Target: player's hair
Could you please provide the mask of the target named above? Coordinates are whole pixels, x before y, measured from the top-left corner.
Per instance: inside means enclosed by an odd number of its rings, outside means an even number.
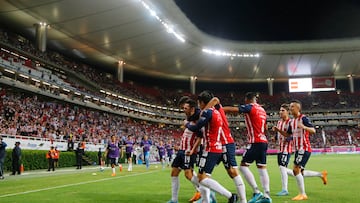
[[[302,105],[301,101],[300,101],[296,99],[292,100],[291,99],[290,103],[295,103],[299,104],[300,110],[302,109]]]
[[[289,110],[289,104],[285,103],[281,104],[281,107],[287,110],[288,112]]]
[[[179,99],[178,104],[178,106],[180,106],[184,104],[189,98],[190,100],[190,97],[188,96],[183,96]]]
[[[301,101],[297,100],[298,99],[294,99],[289,102],[291,103],[296,103],[301,105],[302,104]]]
[[[253,92],[248,92],[245,94],[245,98],[248,100],[253,100],[257,101],[258,95],[257,93]]]
[[[202,92],[198,95],[198,98],[197,96],[198,101],[203,102],[206,104],[215,96],[208,90],[206,90]]]
[[[185,103],[189,104],[190,108],[196,108],[197,106],[197,102],[194,100],[190,98],[183,103]]]

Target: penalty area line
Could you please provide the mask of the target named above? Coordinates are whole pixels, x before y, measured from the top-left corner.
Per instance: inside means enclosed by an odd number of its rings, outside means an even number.
[[[62,188],[74,186],[82,185],[99,182],[110,180],[118,179],[123,178],[136,176],[158,172],[159,171],[150,171],[152,172],[147,172],[134,174],[123,176],[109,178],[105,178],[97,180],[81,182],[77,183],[62,185],[51,187],[44,188],[40,189],[26,191],[22,192],[6,194],[4,195],[0,195],[0,198],[9,197],[18,195],[22,195],[26,194],[33,193],[50,190]]]

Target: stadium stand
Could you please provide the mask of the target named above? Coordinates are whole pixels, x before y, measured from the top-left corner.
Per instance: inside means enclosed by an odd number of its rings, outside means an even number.
[[[19,82],[27,85],[27,91],[44,94],[49,97],[45,100],[39,100],[43,96],[24,96],[15,92],[8,86],[3,94],[2,107],[1,133],[28,136],[43,137],[51,139],[67,139],[72,135],[74,139],[79,139],[85,134],[87,139],[94,143],[105,143],[109,135],[113,134],[120,135],[123,128],[131,128],[133,133],[139,136],[149,133],[158,141],[163,135],[172,135],[175,140],[181,133],[178,128],[182,121],[183,117],[180,110],[176,108],[176,100],[183,95],[195,96],[182,89],[168,89],[164,87],[149,87],[130,81],[120,83],[107,73],[103,73],[88,65],[73,61],[56,52],[48,51],[44,53],[37,51],[29,40],[16,34],[0,31],[1,58],[0,63],[1,67],[2,79]],[[359,139],[359,108],[358,98],[360,93],[337,92],[297,93],[286,94],[282,92],[271,96],[259,91],[259,102],[267,109],[269,121],[268,126],[272,126],[278,118],[277,109],[280,104],[295,99],[302,100],[305,111],[313,120],[317,127],[325,129],[329,145],[345,145],[348,137],[343,134],[352,129],[355,145]],[[232,132],[236,139],[238,148],[242,148],[246,143],[244,136],[244,117],[230,115],[229,120],[232,127]],[[234,92],[226,93],[214,92],[225,105],[233,105],[238,103],[244,92]],[[311,138],[315,146],[323,148],[322,137],[317,134]],[[54,114],[59,112],[67,112],[65,119]],[[12,120],[7,117],[8,112],[15,112]],[[45,109],[37,109],[30,105],[35,103]],[[122,127],[110,128],[109,123]],[[92,123],[87,122],[90,116]],[[105,124],[99,124],[104,119]],[[92,104],[98,107],[93,108]]]

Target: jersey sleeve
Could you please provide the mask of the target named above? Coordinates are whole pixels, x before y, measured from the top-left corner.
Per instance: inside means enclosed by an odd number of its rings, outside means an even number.
[[[304,116],[303,118],[302,116],[302,121],[304,125],[304,126],[309,127],[311,127],[312,129],[313,125],[308,117]]]
[[[202,114],[201,115],[201,116],[195,125],[191,125],[190,123],[187,123],[186,126],[190,131],[195,132],[199,131],[202,127],[203,127],[211,120],[212,116],[212,111],[211,109],[207,109],[205,110],[204,110]]]
[[[292,135],[292,129],[291,125],[289,125],[287,130],[286,133]]]
[[[239,105],[239,112],[242,113],[249,113],[251,111],[252,107],[252,105],[250,104],[246,104],[244,105]]]

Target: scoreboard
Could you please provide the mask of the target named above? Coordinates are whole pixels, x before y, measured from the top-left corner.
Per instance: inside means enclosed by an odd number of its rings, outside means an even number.
[[[324,91],[334,91],[336,88],[335,78],[329,77],[325,78],[290,78],[289,81],[289,92],[305,92]]]

